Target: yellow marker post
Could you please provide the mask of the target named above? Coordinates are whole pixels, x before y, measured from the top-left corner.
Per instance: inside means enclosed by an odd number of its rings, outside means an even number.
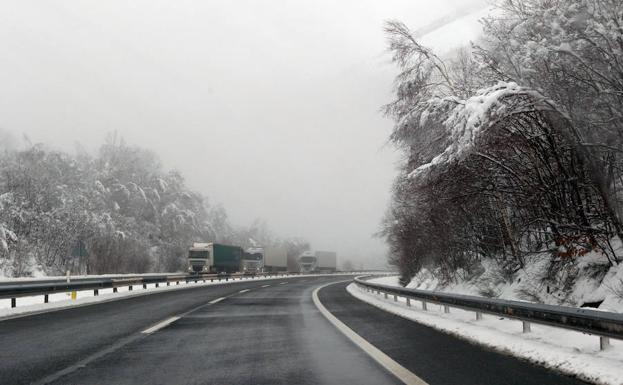
[[[77,298],[77,293],[76,291],[72,291],[71,294],[71,298],[72,300],[76,300]]]

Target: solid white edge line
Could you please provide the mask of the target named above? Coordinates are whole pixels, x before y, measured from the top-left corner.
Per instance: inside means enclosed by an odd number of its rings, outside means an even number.
[[[242,290],[241,290],[237,293],[245,293],[250,291],[250,289],[244,289]]]
[[[141,333],[146,334],[151,334],[165,327],[179,319],[181,318],[177,316],[173,316],[158,323],[149,328],[142,331]]]
[[[260,287],[264,288],[269,287],[272,285],[263,285]]]
[[[289,283],[287,282],[281,282],[280,285],[283,285]]]
[[[340,282],[334,282],[319,287],[314,290],[312,294],[312,298],[315,305],[324,317],[330,322],[343,334],[372,358],[397,378],[406,384],[419,385],[428,385],[425,381],[395,361],[356,333],[327,310],[320,301],[318,295],[319,290],[325,287]]]
[[[207,303],[211,304],[214,304],[219,302],[227,298],[225,297],[222,297],[218,298]]]

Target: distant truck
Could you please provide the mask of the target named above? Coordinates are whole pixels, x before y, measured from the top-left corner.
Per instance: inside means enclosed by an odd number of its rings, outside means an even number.
[[[288,264],[287,249],[280,247],[264,247],[264,271],[267,272],[288,271]]]
[[[316,254],[312,251],[304,251],[298,258],[299,272],[304,273],[310,273],[316,271],[317,261]]]
[[[321,273],[331,273],[337,271],[337,256],[336,252],[328,251],[316,251],[315,256],[317,261],[315,271]]]
[[[241,270],[243,251],[241,247],[214,243],[194,243],[189,250],[189,271],[196,273],[233,273]]]
[[[242,271],[245,273],[260,273],[264,271],[265,258],[264,257],[264,249],[261,247],[253,247],[248,249],[243,253],[242,262]]]

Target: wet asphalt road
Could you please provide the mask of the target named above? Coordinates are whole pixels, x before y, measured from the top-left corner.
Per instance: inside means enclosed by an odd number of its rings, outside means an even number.
[[[396,380],[332,326],[316,309],[311,299],[312,289],[324,283],[346,279],[342,277],[313,277],[236,283],[153,295],[0,322],[0,384],[48,383],[61,384],[377,384],[396,384]],[[140,332],[170,316],[181,314],[193,308],[197,309],[168,326],[148,335]],[[227,296],[224,300],[213,304],[208,302]]]
[[[578,385],[587,383],[557,373],[539,366],[485,348],[384,311],[354,298],[345,289],[348,283],[338,283],[320,291],[319,298],[329,311],[361,336],[422,379],[431,385],[451,384],[470,385]]]
[[[266,281],[248,281],[226,285],[211,286],[168,292],[14,319],[0,322],[0,384],[218,384],[396,384],[397,380],[339,332],[319,313],[312,301],[312,291],[317,287],[349,277],[288,278]],[[378,348],[431,384],[518,384],[561,385],[582,383],[516,359],[490,351],[382,311],[350,296],[345,290],[346,283],[338,283],[320,290],[320,299],[333,314]],[[170,324],[148,335],[141,332],[172,316],[182,316]]]

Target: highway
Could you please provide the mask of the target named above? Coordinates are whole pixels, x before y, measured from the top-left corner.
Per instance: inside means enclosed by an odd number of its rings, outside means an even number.
[[[352,329],[397,362],[430,384],[582,384],[577,381],[513,358],[490,351],[382,311],[351,297],[345,290],[344,276],[320,277],[293,277],[262,281],[244,281],[232,284],[208,286],[172,291],[0,321],[0,384],[348,384],[395,384],[401,382],[340,332],[319,312],[312,300],[313,290],[330,282],[339,282],[319,290],[319,299],[327,309]]]
[[[481,385],[577,385],[586,383],[554,372],[518,359],[478,346],[466,341],[384,311],[354,298],[344,290],[349,283],[338,283],[321,290],[319,298],[329,311],[361,336],[422,379],[432,385],[442,384]]]

